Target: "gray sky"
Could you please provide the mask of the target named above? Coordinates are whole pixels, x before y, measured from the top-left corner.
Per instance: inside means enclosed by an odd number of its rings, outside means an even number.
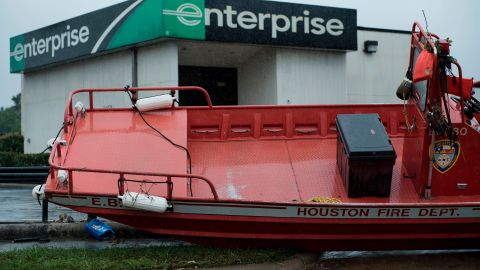
[[[427,15],[429,30],[444,38],[449,37],[454,40],[451,55],[459,60],[464,72],[464,76],[473,77],[480,81],[480,54],[478,50],[480,43],[480,34],[478,30],[480,26],[480,0],[404,0],[398,1],[376,0],[288,0],[286,2],[294,2],[337,7],[343,7],[357,9],[358,26],[405,30],[410,30],[413,21],[420,21],[424,26],[424,20],[421,10],[424,9]],[[13,36],[27,32],[107,6],[120,2],[120,0],[84,0],[80,1],[68,0],[43,0],[39,1],[25,0],[1,0],[0,5],[0,79],[2,85],[0,92],[0,106],[12,106],[11,97],[20,91],[20,74],[9,74],[9,38]]]

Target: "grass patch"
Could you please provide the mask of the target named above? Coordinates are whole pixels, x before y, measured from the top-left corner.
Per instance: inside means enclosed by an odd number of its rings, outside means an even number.
[[[209,267],[231,265],[259,263],[286,260],[294,254],[294,251],[284,250],[252,249],[226,249],[210,248],[195,246],[188,246],[184,247],[163,247],[131,248],[89,249],[36,248],[0,253],[0,269],[12,270],[27,269],[46,269],[50,270],[55,269],[144,269],[169,269],[203,267]]]

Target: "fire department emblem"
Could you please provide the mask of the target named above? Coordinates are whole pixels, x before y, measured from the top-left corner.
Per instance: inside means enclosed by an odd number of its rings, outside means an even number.
[[[445,173],[454,166],[457,160],[460,153],[460,144],[456,141],[444,140],[440,140],[435,142],[432,149],[433,163],[434,168],[441,173]]]

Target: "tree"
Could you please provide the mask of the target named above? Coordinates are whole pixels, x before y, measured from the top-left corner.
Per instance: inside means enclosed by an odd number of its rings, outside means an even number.
[[[11,100],[14,102],[14,106],[12,108],[16,111],[20,113],[21,111],[21,93],[18,93],[18,94],[12,97]]]
[[[13,133],[21,133],[21,95],[20,93],[14,96],[10,99],[14,102],[13,106],[7,108],[3,108],[3,110],[0,110],[0,134]]]

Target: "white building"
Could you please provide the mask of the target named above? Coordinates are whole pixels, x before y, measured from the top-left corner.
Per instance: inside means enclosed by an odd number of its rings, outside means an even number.
[[[215,105],[367,103],[387,103],[398,102],[394,93],[408,66],[410,32],[360,27],[356,26],[356,10],[254,0],[242,1],[212,0],[168,1],[146,0],[125,2],[11,38],[11,72],[22,73],[22,131],[25,138],[25,152],[37,152],[43,149],[47,140],[55,135],[62,123],[66,99],[71,90],[82,88],[119,87],[127,85],[143,87],[154,86],[200,85],[208,90]],[[124,93],[112,95],[100,94],[95,96],[95,107],[111,107],[128,106],[129,101]],[[180,93],[180,105],[202,104],[197,97]]]

